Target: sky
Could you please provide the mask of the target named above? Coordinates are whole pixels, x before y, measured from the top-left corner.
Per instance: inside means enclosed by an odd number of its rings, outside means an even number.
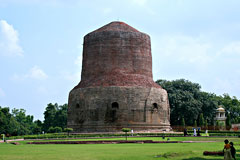
[[[239,8],[240,4],[240,0],[135,0],[31,0],[0,0],[0,107],[21,108],[25,109],[27,114],[34,115],[34,120],[38,119],[43,120],[43,113],[48,103],[57,103],[61,105],[68,102],[68,95],[70,90],[79,83],[81,74],[83,36],[90,32],[103,26],[113,21],[122,21],[142,32],[147,33],[151,38],[153,65],[153,76],[154,80],[162,79],[173,80],[183,78],[201,85],[201,90],[219,95],[227,94],[240,98],[240,12]]]

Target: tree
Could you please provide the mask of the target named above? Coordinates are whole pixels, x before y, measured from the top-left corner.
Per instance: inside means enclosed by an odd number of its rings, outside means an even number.
[[[208,129],[208,122],[206,118],[205,121],[205,128]]]
[[[53,128],[55,129],[54,130],[55,132],[53,133],[58,133],[62,132],[62,128],[57,126]]]
[[[36,120],[35,122],[34,120],[33,131],[34,134],[38,134],[42,133],[43,125],[42,121],[38,120]]]
[[[132,130],[129,128],[122,128],[122,131],[125,132],[126,142],[127,140],[127,132],[130,132]]]
[[[218,130],[219,130],[220,124],[218,120],[217,120],[215,125],[215,129]]]
[[[201,113],[199,119],[199,126],[203,127],[205,122],[203,115],[203,113]]]
[[[18,135],[33,134],[34,123],[33,122],[33,116],[29,115],[26,115],[26,111],[23,109],[18,109],[14,108],[10,114],[10,112],[8,107],[3,107],[5,108],[0,107],[0,132],[5,134],[8,135],[16,136]]]
[[[170,81],[164,80],[157,80],[156,83],[157,83],[165,89],[167,90],[171,112],[170,113],[171,121],[171,125],[180,125],[181,123],[181,117],[185,117],[184,118],[186,125],[194,125],[194,120],[199,118],[197,117],[202,113],[204,114],[206,119],[211,120],[209,121],[213,124],[214,122],[215,110],[217,107],[217,102],[216,95],[200,91],[201,87],[199,84],[191,82],[187,80],[183,79],[182,79]]]
[[[51,103],[49,103],[46,108],[45,112],[44,113],[44,117],[43,130],[47,132],[50,127],[57,127],[57,126],[62,128],[62,129],[66,127],[67,125],[67,108],[68,108],[67,104],[62,105],[58,105],[56,102],[54,105]]]
[[[64,128],[64,132],[67,132],[68,134],[69,137],[70,132],[74,131],[73,130],[73,128]]]
[[[10,113],[9,112],[9,108],[7,107],[2,108],[0,105],[0,133],[3,134],[11,134],[11,127],[13,127],[9,125],[10,123],[11,117],[12,117]]]
[[[47,132],[50,133],[55,133],[55,128],[51,126],[51,128],[50,126]]]
[[[194,124],[195,129],[197,126],[197,121],[195,119]]]
[[[185,127],[185,121],[183,117],[181,121],[181,126],[184,127]]]
[[[227,114],[226,124],[226,128],[229,129],[231,128],[231,119],[230,114]]]
[[[165,89],[167,90],[168,94],[171,112],[170,111],[171,123],[173,125],[180,125],[181,121],[181,117],[184,117],[186,125],[193,125],[194,121],[192,120],[197,119],[197,118],[201,110],[202,104],[197,98],[199,97],[200,93],[200,88],[201,88],[199,84],[188,81],[183,79],[179,79],[179,80],[168,81],[164,80],[159,80],[155,82],[157,83]]]
[[[44,113],[44,119],[43,130],[46,131],[44,132],[49,131],[50,127],[56,126],[55,125],[55,116],[58,108],[58,104],[56,102],[54,105],[51,103],[49,103],[46,108],[45,112]],[[52,128],[51,129],[52,131]]]
[[[15,119],[17,123],[18,122],[19,125],[17,130],[16,131],[17,133],[15,134],[20,135],[33,134],[32,129],[34,128],[33,119],[34,117],[30,115],[26,115],[26,110],[22,109],[18,109],[14,108],[12,111],[12,115]]]
[[[225,109],[226,113],[230,114],[230,122],[240,123],[240,102],[235,96],[231,97],[227,94],[223,94],[223,96],[217,96],[216,99],[218,101],[218,105],[223,105]]]
[[[32,131],[34,135],[35,134],[40,134],[42,131],[40,127],[39,126],[35,126],[37,127],[34,127]]]
[[[57,109],[57,111],[55,117],[55,124],[53,125],[58,126],[62,128],[65,128],[67,125],[67,113],[68,105],[66,104],[62,105],[59,105]]]
[[[201,92],[200,95],[199,100],[201,101],[202,105],[202,112],[205,118],[209,120],[208,122],[213,125],[214,124],[214,120],[216,113],[216,111],[218,104],[216,97],[218,97],[214,94],[205,92]]]

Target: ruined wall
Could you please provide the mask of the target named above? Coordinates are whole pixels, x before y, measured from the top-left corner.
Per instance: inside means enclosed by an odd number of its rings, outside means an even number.
[[[153,87],[160,88],[160,86],[155,83],[152,78],[152,67],[151,46],[150,37],[146,34],[140,32],[136,30],[130,31],[123,30],[129,25],[122,23],[123,24],[113,23],[113,24],[106,26],[101,29],[88,34],[84,37],[83,58],[82,69],[81,82],[76,88],[92,87],[99,86],[136,86]],[[118,29],[116,32],[116,28],[122,28],[122,30]]]
[[[91,132],[114,131],[118,131],[125,127],[131,128],[135,130],[170,130],[170,110],[168,101],[167,92],[154,82],[152,76],[152,62],[150,37],[146,34],[140,32],[128,25],[122,22],[112,22],[88,34],[84,37],[83,56],[81,80],[79,84],[70,92],[69,97],[68,120],[68,127],[73,128],[75,132]]]
[[[169,117],[169,107],[167,94],[165,90],[158,88],[130,87],[95,87],[93,88],[79,88],[74,90],[70,93],[69,106],[71,106],[68,111],[71,116],[68,120],[68,126],[75,129],[75,131],[118,131],[125,127],[133,128],[135,130],[148,130],[155,129],[163,130],[169,129],[170,122]]]

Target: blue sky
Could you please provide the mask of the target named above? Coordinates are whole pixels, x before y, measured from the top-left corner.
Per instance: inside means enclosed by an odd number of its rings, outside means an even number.
[[[0,0],[0,106],[14,108],[25,108],[28,114],[34,115],[35,119],[39,119],[43,120],[43,113],[48,103],[55,103],[62,104],[67,103],[69,91],[80,81],[83,37],[88,33],[112,21],[122,21],[141,31],[150,35],[152,44],[153,70],[154,80],[161,79],[173,80],[183,78],[200,84],[203,91],[211,92],[220,95],[227,93],[231,96],[240,97],[240,9],[240,1],[236,0],[160,0],[123,0],[119,1],[105,0],[68,0]]]

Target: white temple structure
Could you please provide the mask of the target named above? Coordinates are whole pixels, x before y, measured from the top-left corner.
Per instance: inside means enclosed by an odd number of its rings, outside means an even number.
[[[216,111],[216,116],[214,120],[215,120],[215,125],[217,120],[218,122],[219,120],[219,124],[224,124],[224,126],[226,126],[226,122],[225,109],[224,110],[223,106],[220,105]]]

